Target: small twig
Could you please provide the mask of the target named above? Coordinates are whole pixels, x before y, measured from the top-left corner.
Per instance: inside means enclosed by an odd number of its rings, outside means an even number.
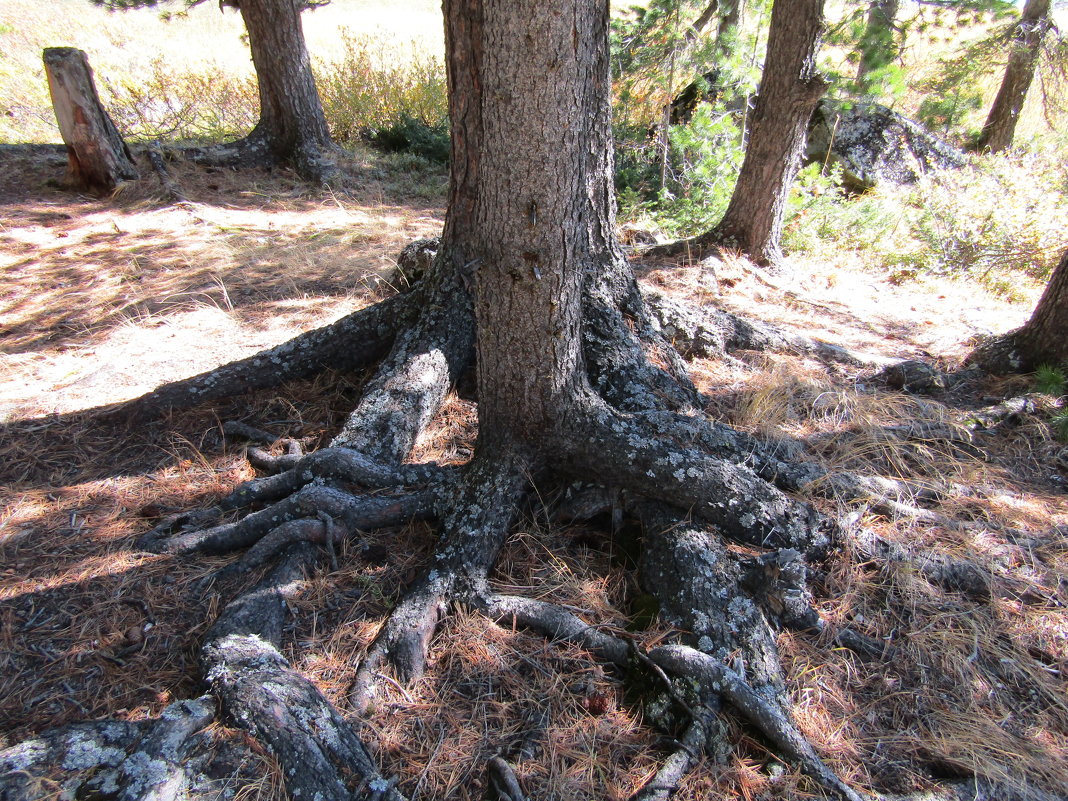
[[[388,675],[381,672],[376,672],[375,677],[386,682],[399,691],[408,703],[414,703],[414,699],[403,686],[396,680]]]

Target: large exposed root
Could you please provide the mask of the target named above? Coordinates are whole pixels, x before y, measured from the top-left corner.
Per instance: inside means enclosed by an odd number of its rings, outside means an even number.
[[[591,389],[580,391],[536,449],[484,434],[472,462],[462,468],[404,462],[471,359],[474,323],[460,272],[441,258],[411,294],[391,299],[248,360],[158,390],[126,407],[134,417],[308,374],[322,366],[360,368],[385,357],[332,448],[260,460],[273,475],[245,483],[207,512],[168,520],[141,538],[138,547],[166,554],[245,552],[210,581],[275,563],[265,580],[227,605],[201,644],[200,669],[227,718],[269,747],[282,766],[288,793],[296,799],[402,798],[345,719],[310,681],[293,670],[280,649],[285,596],[325,551],[336,561],[341,540],[415,519],[437,519],[441,535],[432,555],[393,608],[357,668],[348,699],[357,716],[374,706],[379,679],[411,683],[424,674],[429,643],[450,603],[466,603],[498,621],[536,629],[552,639],[575,643],[630,677],[652,677],[679,715],[649,718],[680,738],[654,777],[633,798],[661,801],[675,791],[686,772],[722,740],[721,710],[731,707],[829,794],[851,801],[862,798],[829,768],[794,724],[775,635],[784,628],[821,633],[871,658],[888,658],[891,647],[846,629],[826,633],[808,587],[809,567],[850,542],[860,556],[884,563],[906,562],[938,584],[980,596],[990,581],[944,554],[917,553],[825,517],[794,493],[806,492],[896,511],[919,507],[905,484],[829,471],[797,458],[799,450],[763,441],[707,419],[670,338],[663,305],[650,311],[628,272],[607,270],[586,290],[584,344]],[[545,477],[596,483],[615,528],[625,510],[642,523],[641,583],[678,634],[646,654],[629,638],[545,600],[493,592],[490,573],[527,492]],[[182,754],[210,710],[193,700],[187,715],[170,725],[85,730],[100,758],[94,764],[117,798],[163,798],[131,790],[139,780],[129,759],[111,751],[113,738],[140,736],[146,754],[167,767],[154,786],[181,789]],[[28,750],[0,754],[0,787],[14,799],[29,798],[33,769],[24,781],[17,766],[71,761],[71,737],[58,735]],[[824,358],[855,363],[857,356],[730,320],[734,332],[692,334],[727,348],[731,337],[753,335]],[[499,797],[524,797],[513,770],[501,754],[489,766]],[[228,433],[263,440],[263,432],[230,426]]]
[[[835,546],[835,527],[806,504],[791,499],[744,465],[728,462],[695,447],[684,436],[657,434],[638,417],[627,417],[592,405],[569,418],[563,445],[568,448],[564,461],[567,470],[578,476],[598,475],[604,482],[666,501],[720,527],[731,538],[761,547],[792,548],[819,559]]]
[[[440,258],[430,280],[425,279],[417,292],[422,310],[418,322],[396,339],[392,350],[366,388],[361,400],[333,441],[333,445],[341,445],[358,450],[370,457],[388,463],[398,463],[408,456],[418,436],[438,412],[448,392],[473,360],[474,325],[469,298],[455,270],[448,270]]]
[[[275,347],[195,376],[168,384],[118,407],[114,413],[132,421],[155,417],[169,410],[176,410],[258,389],[270,388],[291,380],[313,375],[325,369],[354,370],[367,366],[380,359],[392,343],[397,331],[403,330],[418,310],[409,295],[397,295],[349,315],[327,326],[304,333]]]
[[[356,531],[401,524],[433,514],[433,499],[432,493],[417,493],[399,496],[358,496],[330,486],[309,485],[278,503],[234,521],[209,528],[175,532],[156,528],[140,539],[137,546],[151,552],[176,554],[196,552],[209,553],[225,553],[257,543],[286,523],[309,518],[316,519],[322,514],[328,515],[343,531],[338,536],[347,536]]]
[[[682,355],[688,358],[702,358],[725,357],[739,350],[791,352],[811,356],[829,363],[840,363],[858,367],[883,367],[893,361],[876,355],[855,353],[843,347],[784,330],[762,321],[747,319],[741,316],[715,307],[693,308],[655,292],[644,294],[644,300],[653,319],[662,333]]]
[[[443,520],[441,537],[429,567],[407,590],[370,647],[357,672],[351,695],[352,705],[361,710],[370,704],[378,671],[388,662],[403,680],[410,681],[422,676],[426,651],[444,604],[455,595],[465,600],[475,588],[483,586],[517,512],[517,502],[522,496],[522,487],[528,480],[526,473],[527,461],[516,454],[506,454],[501,458],[476,457],[459,483]]]
[[[364,789],[380,791],[380,798],[399,801],[402,797],[378,769],[351,726],[309,680],[294,672],[278,649],[285,607],[284,595],[317,558],[309,546],[301,546],[289,552],[260,584],[228,605],[205,637],[200,656],[202,674],[221,702],[224,712],[236,723],[269,746],[281,765],[288,793],[293,798],[322,799],[326,801],[348,801]]]

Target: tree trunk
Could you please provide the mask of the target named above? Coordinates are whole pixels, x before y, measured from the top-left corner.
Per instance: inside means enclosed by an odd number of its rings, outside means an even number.
[[[260,104],[260,121],[241,145],[243,160],[249,163],[291,162],[302,177],[317,181],[325,180],[334,172],[329,157],[332,146],[328,127],[313,76],[303,33],[300,14],[305,5],[299,0],[242,0],[237,4],[248,33],[250,50],[257,76]]]
[[[823,0],[801,0],[789,3],[778,0],[773,6],[765,65],[750,123],[746,153],[736,186],[726,213],[716,229],[716,236],[724,245],[745,251],[758,264],[768,266],[781,262],[781,233],[787,195],[798,170],[805,144],[808,122],[827,85],[817,71],[816,56],[823,27]]]
[[[732,29],[736,29],[742,24],[742,16],[744,12],[744,0],[726,0],[721,6],[721,15],[719,24],[717,30],[717,44],[721,50],[726,46],[726,39]]]
[[[97,192],[108,193],[124,180],[136,180],[139,176],[129,150],[100,101],[86,53],[77,48],[45,48],[43,58],[50,92],[57,120],[69,156],[68,179],[74,186]]]
[[[1053,274],[1031,317],[1023,327],[984,343],[972,353],[969,359],[992,373],[1027,372],[1043,365],[1068,368],[1068,251],[1064,252]]]
[[[1006,149],[1012,145],[1016,126],[1034,74],[1043,39],[1051,26],[1051,0],[1027,0],[1010,42],[1008,61],[1004,77],[976,146],[979,151],[999,152]]]
[[[535,443],[553,428],[566,404],[577,395],[585,377],[581,351],[582,290],[585,273],[620,257],[615,242],[612,194],[608,54],[604,35],[607,7],[597,0],[573,0],[552,4],[491,0],[456,0],[446,3],[447,48],[452,109],[452,180],[443,247],[453,261],[467,267],[476,310],[480,440]]]
[[[866,95],[872,92],[871,81],[867,80],[870,73],[886,67],[897,57],[899,48],[895,40],[895,21],[901,0],[879,0],[870,6],[864,31],[860,44],[860,59],[857,72],[856,83]]]
[[[721,67],[717,65],[692,81],[674,96],[670,106],[670,125],[688,124],[699,102],[715,103],[722,88],[719,84]],[[742,0],[729,0],[721,5],[717,0],[709,5],[687,34],[687,40],[692,43],[706,26],[712,13],[718,11],[721,15],[717,29],[714,61],[726,60],[731,43],[728,39],[729,34],[740,25],[743,4]],[[731,109],[735,114],[745,106],[744,100],[739,109]]]
[[[782,261],[781,235],[786,199],[804,150],[808,123],[827,85],[816,68],[816,56],[823,27],[823,0],[777,0],[773,6],[766,59],[757,97],[749,123],[749,137],[744,160],[728,209],[719,224],[709,232],[690,239],[652,248],[648,253],[659,256],[688,255],[696,259],[716,247],[736,248],[761,266],[774,266]]]

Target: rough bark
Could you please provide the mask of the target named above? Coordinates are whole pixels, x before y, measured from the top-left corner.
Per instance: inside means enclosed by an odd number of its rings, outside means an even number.
[[[982,344],[969,356],[968,361],[973,362],[989,372],[999,373],[1031,371],[1042,365],[1061,367],[1068,365],[1068,250],[1058,263],[1031,317],[1024,326],[1000,337],[996,337]]]
[[[1043,40],[1052,25],[1051,12],[1052,0],[1027,0],[1011,36],[1006,71],[977,143],[978,151],[1001,152],[1012,145],[1016,126],[1034,75]]]
[[[59,128],[68,153],[68,181],[75,187],[108,194],[121,182],[138,178],[139,174],[129,149],[101,104],[87,56],[83,51],[69,47],[45,48],[43,57],[50,93]]]
[[[827,85],[817,71],[816,58],[824,22],[822,0],[806,0],[789,3],[779,0],[773,5],[766,59],[757,97],[750,119],[746,153],[734,192],[724,216],[714,229],[695,237],[652,249],[649,253],[666,256],[685,254],[698,259],[714,248],[721,247],[740,250],[761,266],[774,266],[782,261],[781,237],[786,198],[804,151],[808,122]]]
[[[328,157],[332,147],[328,127],[312,73],[300,16],[306,6],[303,0],[240,0],[239,9],[249,35],[249,44],[257,75],[260,104],[260,120],[249,137],[250,142],[261,141],[271,157],[280,162],[290,161],[302,176],[315,180],[324,180],[333,169]]]

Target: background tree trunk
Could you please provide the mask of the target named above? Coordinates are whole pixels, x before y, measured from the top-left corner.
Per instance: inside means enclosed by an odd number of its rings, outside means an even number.
[[[57,120],[69,157],[68,177],[73,186],[107,194],[124,180],[136,180],[139,176],[129,150],[108,114],[101,105],[87,56],[83,51],[73,48],[45,48],[43,57],[49,88]]]
[[[980,151],[1000,152],[1012,145],[1016,126],[1028,91],[1033,79],[1042,41],[1051,24],[1051,0],[1027,0],[1018,23],[1013,31],[1005,75],[978,140],[976,148]]]
[[[895,35],[895,21],[901,0],[879,0],[870,5],[864,32],[860,44],[860,58],[857,71],[856,82],[865,94],[871,93],[872,87],[867,79],[870,73],[888,66],[898,55],[899,47]]]
[[[239,9],[248,33],[251,53],[257,76],[260,104],[260,120],[248,139],[254,159],[256,149],[262,150],[261,160],[292,161],[301,176],[320,181],[329,170],[328,154],[332,146],[328,127],[312,73],[300,17],[303,6],[301,0],[240,0]]]
[[[827,85],[817,71],[816,56],[823,27],[824,0],[776,0],[772,10],[766,61],[749,125],[749,136],[742,168],[727,211],[710,237],[722,244],[746,252],[758,265],[773,265],[781,260],[781,232],[787,194],[799,167],[806,140],[807,125]]]
[[[1060,366],[1068,366],[1068,250],[1062,256],[1031,318],[1017,334],[1018,347],[1034,367],[1044,363]]]

